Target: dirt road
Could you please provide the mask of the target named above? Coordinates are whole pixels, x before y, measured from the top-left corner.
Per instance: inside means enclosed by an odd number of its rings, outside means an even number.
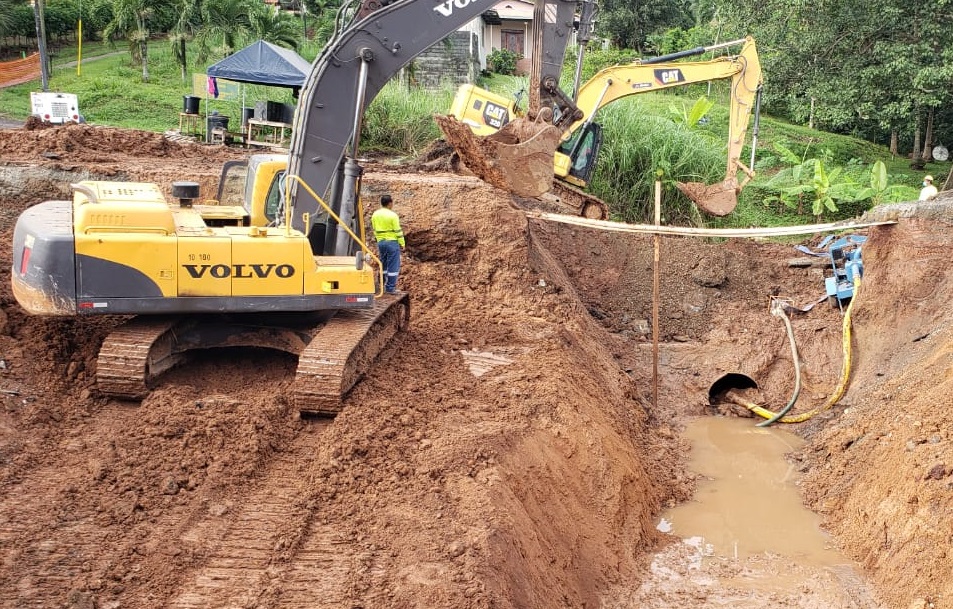
[[[714,393],[742,377],[754,380],[764,404],[784,404],[795,382],[784,327],[767,311],[771,295],[811,302],[823,291],[823,270],[788,267],[792,245],[662,239],[660,403],[652,404],[652,239],[528,221],[514,199],[472,177],[371,166],[364,184],[368,201],[386,190],[396,197],[409,244],[400,282],[412,294],[412,323],[329,423],[302,422],[286,398],[296,363],[285,355],[259,350],[209,352],[166,375],[141,405],[98,398],[93,379],[96,349],[116,319],[44,319],[27,316],[11,297],[9,247],[0,263],[0,607],[416,607],[495,608],[727,606],[740,593],[748,606],[813,608],[818,597],[780,598],[768,589],[731,587],[732,571],[708,570],[705,586],[691,579],[654,594],[652,564],[681,549],[676,539],[655,529],[661,509],[690,498],[696,480],[681,458],[688,446],[680,435],[685,417],[712,415]],[[832,409],[790,429],[807,440],[792,458],[808,505],[821,515],[834,540],[873,583],[872,598],[858,582],[848,606],[906,608],[953,605],[949,541],[953,536],[953,446],[945,419],[953,392],[953,331],[951,325],[950,221],[910,219],[868,232],[864,277],[854,315],[851,381],[846,396]],[[195,179],[210,193],[222,161],[247,154],[240,150],[168,142],[157,135],[76,125],[56,129],[0,131],[0,236],[9,244],[14,220],[30,204],[67,195],[65,185],[84,176],[155,181],[166,188],[174,179]],[[823,402],[839,381],[842,358],[841,311],[821,305],[792,320],[803,368],[801,412]],[[774,576],[801,577],[803,571],[774,566]]]

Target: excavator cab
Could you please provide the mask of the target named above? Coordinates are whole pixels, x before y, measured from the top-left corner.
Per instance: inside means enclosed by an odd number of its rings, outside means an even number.
[[[241,205],[251,219],[251,225],[265,227],[281,227],[285,213],[284,206],[288,184],[287,176],[288,156],[284,154],[257,154],[249,157],[248,161],[229,161],[224,165],[220,179],[217,200],[221,204]],[[330,248],[334,245],[327,240],[328,214],[319,210],[311,216],[310,229],[307,234],[312,251],[316,255],[332,255]]]
[[[285,199],[286,179],[286,171],[279,171],[274,177],[268,191],[263,208],[263,213],[268,226],[277,226],[281,215],[283,211],[283,203]]]
[[[573,133],[571,137],[560,145],[554,157],[555,176],[583,188],[590,182],[595,169],[599,153],[603,140],[603,131],[601,125],[597,123],[590,123]]]

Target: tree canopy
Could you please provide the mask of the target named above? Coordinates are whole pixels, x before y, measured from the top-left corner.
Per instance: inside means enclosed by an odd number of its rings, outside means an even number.
[[[777,116],[825,130],[856,135],[881,142],[891,134],[913,141],[925,126],[929,116],[936,115],[936,133],[950,142],[952,114],[946,110],[953,95],[953,29],[947,25],[953,15],[952,0],[816,0],[717,0],[717,18],[711,25],[736,35],[751,34],[757,39],[764,67],[766,110]]]

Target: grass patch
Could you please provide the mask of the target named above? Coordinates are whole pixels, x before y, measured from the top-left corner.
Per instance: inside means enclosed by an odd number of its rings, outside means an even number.
[[[395,81],[390,81],[381,91],[371,104],[365,114],[362,135],[362,146],[376,151],[394,154],[415,156],[431,143],[442,136],[432,116],[437,113],[446,113],[452,102],[455,91],[454,87],[446,86],[436,91],[428,91],[420,89],[409,89],[400,85]]]

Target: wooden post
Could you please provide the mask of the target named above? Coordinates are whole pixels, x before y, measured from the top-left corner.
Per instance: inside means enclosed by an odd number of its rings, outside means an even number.
[[[658,386],[659,334],[660,252],[660,243],[661,235],[657,232],[654,236],[653,283],[653,309],[652,313],[653,347],[653,412],[658,412],[659,384]],[[656,227],[660,225],[661,187],[661,181],[659,176],[655,183],[654,223]]]

